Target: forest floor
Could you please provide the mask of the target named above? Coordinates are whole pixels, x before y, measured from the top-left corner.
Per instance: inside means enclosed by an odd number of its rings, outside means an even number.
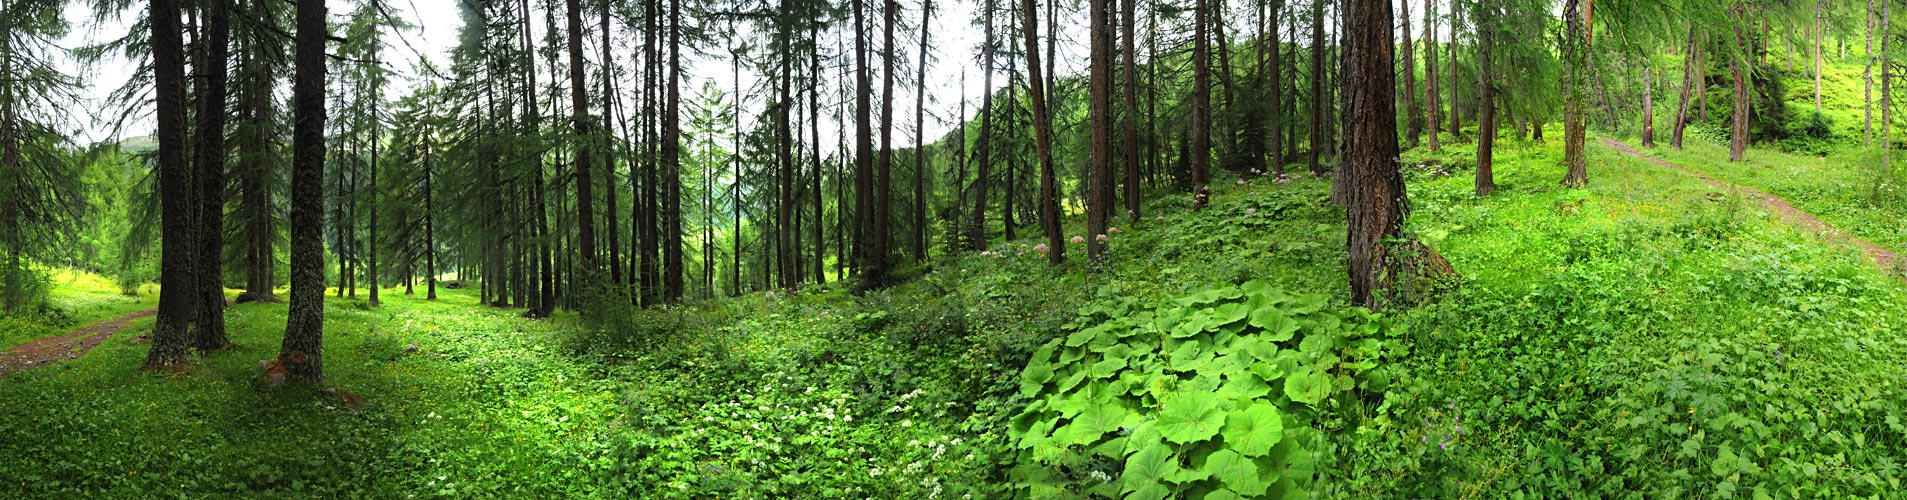
[[[1898,253],[1861,238],[1838,230],[1814,215],[1795,207],[1785,199],[1762,191],[1722,181],[1639,152],[1624,142],[1607,137],[1599,138],[1604,146],[1634,157],[1646,160],[1659,166],[1692,175],[1721,190],[1741,193],[1757,200],[1760,205],[1786,222],[1830,240],[1860,247],[1882,271],[1897,271],[1901,264]],[[1907,280],[1907,274],[1897,274],[1898,278]]]
[[[1081,244],[1056,268],[1032,248],[1037,235],[900,269],[901,285],[857,298],[829,283],[640,313],[605,304],[539,321],[478,303],[474,290],[439,289],[439,301],[387,289],[377,309],[359,299],[326,296],[326,383],[369,399],[357,412],[309,387],[264,385],[256,362],[275,356],[284,326],[285,304],[237,304],[227,310],[232,349],[201,358],[185,374],[140,372],[150,320],[133,320],[85,356],[0,379],[0,496],[574,498],[1002,498],[1037,480],[1084,490],[1138,486],[1121,474],[1126,461],[1096,459],[1086,445],[1052,448],[1033,407],[1062,408],[1066,401],[1044,399],[1028,359],[1101,326],[1107,312],[1176,304],[1247,281],[1304,295],[1303,307],[1344,310],[1343,210],[1328,203],[1328,179],[1217,176],[1211,206],[1194,213],[1182,193],[1159,193],[1136,222],[1119,219],[1107,264],[1087,264]],[[1836,497],[1887,497],[1907,475],[1907,286],[1843,243],[1821,239],[1755,198],[1608,148],[1591,146],[1588,189],[1560,189],[1560,143],[1502,142],[1495,195],[1474,197],[1468,146],[1454,140],[1443,152],[1406,151],[1412,234],[1447,258],[1462,276],[1423,305],[1392,310],[1388,386],[1363,384],[1311,408],[1279,397],[1287,441],[1313,447],[1316,479],[1300,487],[1325,498]],[[1870,205],[1857,176],[1836,174],[1854,153],[1809,160],[1756,149],[1747,164],[1727,164],[1710,143],[1643,152],[1705,176],[1779,196],[1839,229],[1898,253],[1907,242],[1896,207]],[[151,306],[152,292],[127,300],[106,279],[77,277],[55,288],[55,302],[78,312],[62,326],[0,335],[9,346]],[[1202,456],[1181,461],[1175,492],[1196,498],[1198,467],[1216,464]],[[1084,234],[1075,216],[1065,234]],[[1189,444],[1172,453],[1205,454]]]

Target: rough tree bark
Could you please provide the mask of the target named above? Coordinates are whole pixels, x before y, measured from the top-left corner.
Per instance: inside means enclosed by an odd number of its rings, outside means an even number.
[[[190,182],[190,165],[187,158],[185,75],[185,59],[180,6],[176,0],[151,0],[149,7],[156,107],[158,151],[157,167],[161,204],[161,262],[159,307],[144,368],[150,370],[182,370],[188,361],[190,338],[188,328],[196,313],[195,303],[200,295],[195,278],[192,220],[196,206],[191,195],[197,191]]]
[[[1684,60],[1684,76],[1675,121],[1672,128],[1671,145],[1678,150],[1682,149],[1684,133],[1689,117],[1691,94],[1697,82],[1696,75],[1699,66],[1698,43],[1698,33],[1695,25],[1691,23],[1686,53]]]
[[[1437,71],[1439,66],[1437,40],[1433,20],[1436,16],[1436,0],[1425,0],[1425,11],[1424,26],[1426,68],[1425,72],[1426,98],[1425,114],[1428,127],[1427,146],[1431,152],[1440,152],[1439,134],[1441,129],[1439,93]]]
[[[1113,47],[1111,22],[1108,18],[1113,4],[1112,0],[1090,0],[1090,97],[1089,110],[1091,151],[1089,155],[1090,181],[1088,208],[1088,224],[1087,245],[1089,259],[1096,262],[1104,262],[1106,243],[1100,239],[1105,236],[1111,213],[1113,176],[1111,142],[1111,100]]]
[[[1349,66],[1358,84],[1351,86],[1347,112],[1354,115],[1346,135],[1348,143],[1346,203],[1350,290],[1353,304],[1376,309],[1382,307],[1377,295],[1387,286],[1386,272],[1390,261],[1385,240],[1399,235],[1408,210],[1408,201],[1398,163],[1399,149],[1393,86],[1390,0],[1349,0],[1347,34]]]
[[[230,0],[211,0],[204,27],[204,45],[200,50],[203,65],[195,68],[199,81],[197,87],[198,112],[196,118],[194,156],[198,211],[197,220],[197,288],[202,295],[199,299],[192,332],[192,347],[203,353],[222,349],[231,345],[226,332],[224,315],[225,303],[222,260],[223,252],[226,169],[226,150],[225,127],[228,113],[226,103],[230,32]]]
[[[293,378],[314,382],[324,379],[322,356],[324,279],[322,265],[323,197],[325,106],[325,52],[327,12],[324,0],[297,0],[295,22],[293,161],[290,192],[290,291],[287,327],[277,362]]]
[[[1039,208],[1042,230],[1048,241],[1049,264],[1056,265],[1063,261],[1065,241],[1061,232],[1057,202],[1057,189],[1051,150],[1051,132],[1046,105],[1045,82],[1041,75],[1038,33],[1037,0],[1023,0],[1024,35],[1028,68],[1029,99],[1032,112],[1032,125],[1035,130],[1036,145],[1040,170],[1040,189]]]

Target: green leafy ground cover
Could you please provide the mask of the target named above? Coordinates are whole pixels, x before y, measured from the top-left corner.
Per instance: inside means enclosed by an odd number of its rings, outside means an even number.
[[[31,314],[7,314],[0,311],[0,349],[10,348],[35,339],[60,334],[91,323],[155,307],[157,300],[157,285],[144,285],[139,296],[125,296],[114,281],[96,274],[60,269],[48,273],[47,306]]]
[[[1226,493],[1343,498],[1432,497],[1883,497],[1900,488],[1903,436],[1903,286],[1853,252],[1783,225],[1753,204],[1683,175],[1591,145],[1590,189],[1560,190],[1560,144],[1509,143],[1499,152],[1497,195],[1472,197],[1467,151],[1408,152],[1413,232],[1463,273],[1426,306],[1374,316],[1344,307],[1341,214],[1322,179],[1220,178],[1211,208],[1191,214],[1182,195],[1159,195],[1138,224],[1115,223],[1110,265],[1086,264],[1080,244],[1067,265],[1050,268],[1028,238],[901,272],[910,280],[890,290],[854,298],[831,284],[641,313],[607,303],[539,322],[478,305],[468,290],[447,290],[437,303],[389,292],[377,310],[346,299],[327,298],[327,384],[364,396],[371,404],[358,413],[310,388],[260,385],[257,362],[276,354],[284,305],[239,304],[228,311],[235,349],[205,357],[184,375],[137,372],[150,319],[135,323],[82,359],[0,378],[0,491],[23,497],[124,496],[807,498],[984,498],[1079,495],[1220,498]]]

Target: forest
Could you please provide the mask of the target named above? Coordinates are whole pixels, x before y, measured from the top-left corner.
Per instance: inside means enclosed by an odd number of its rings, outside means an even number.
[[[1885,0],[0,0],[0,495],[9,498],[1602,498],[1901,498],[1907,465],[1907,182],[1892,99],[1907,53]]]

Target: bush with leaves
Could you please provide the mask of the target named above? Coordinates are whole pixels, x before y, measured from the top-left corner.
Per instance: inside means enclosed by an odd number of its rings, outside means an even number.
[[[1040,498],[1073,494],[1146,499],[1168,498],[1306,497],[1314,479],[1314,461],[1324,447],[1322,434],[1313,428],[1323,413],[1338,406],[1332,400],[1356,389],[1381,392],[1393,375],[1382,360],[1398,355],[1387,319],[1361,309],[1327,311],[1324,295],[1290,295],[1256,280],[1237,286],[1220,287],[1149,306],[1110,287],[1100,289],[1101,300],[1082,309],[1070,335],[1053,340],[1034,352],[1022,375],[1020,393],[1032,400],[1013,422],[1008,434],[1022,455],[1013,479],[1022,490]]]

